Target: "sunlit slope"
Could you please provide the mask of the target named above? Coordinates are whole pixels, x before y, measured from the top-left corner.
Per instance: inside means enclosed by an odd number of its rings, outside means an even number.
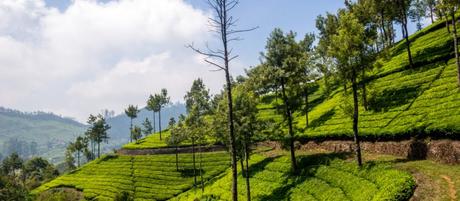
[[[290,162],[289,157],[285,156],[273,157],[267,157],[260,155],[254,155],[251,160],[250,167],[251,196],[252,200],[291,200],[298,201],[321,200],[367,200],[407,200],[412,194],[415,183],[409,174],[391,168],[384,164],[377,164],[369,163],[364,165],[365,168],[360,169],[353,163],[342,160],[341,155],[327,154],[313,154],[299,157],[301,172],[299,176],[292,176],[290,172]],[[171,200],[180,201],[209,200],[231,200],[231,185],[232,181],[230,170],[226,176],[213,182],[206,186],[204,193],[199,189],[193,189],[182,194]],[[246,192],[245,179],[239,171],[238,180],[238,194],[240,200],[246,200]]]
[[[56,179],[37,188],[32,193],[36,194],[53,188],[62,187],[66,187],[75,188],[82,191],[86,199],[109,200],[113,200],[117,194],[124,192],[131,193],[136,200],[166,200],[192,188],[194,181],[192,168],[193,166],[191,154],[179,154],[179,171],[176,170],[175,159],[175,155],[126,156],[106,156],[100,159],[94,161],[71,173],[61,176]],[[208,180],[220,174],[228,169],[230,163],[229,156],[226,152],[215,152],[213,153],[203,153],[202,158],[202,168],[204,180]],[[199,156],[197,153],[197,168],[199,168]]]
[[[365,82],[367,87],[367,97],[369,104],[367,112],[362,105],[362,97],[360,93],[359,124],[360,133],[364,138],[375,139],[392,139],[405,138],[416,135],[425,135],[435,137],[452,137],[460,132],[460,96],[457,85],[457,71],[453,52],[452,39],[441,21],[416,33],[410,37],[412,41],[411,46],[415,64],[415,69],[409,69],[406,48],[404,43],[399,43],[391,50],[389,59],[377,61],[383,65],[366,74],[368,78]],[[306,129],[305,113],[299,110],[295,114],[295,124],[299,137],[310,139],[345,139],[352,137],[352,119],[348,112],[352,105],[352,99],[350,86],[345,94],[342,85],[336,85],[332,92],[328,97],[323,93],[322,80],[313,88],[310,97],[309,125]],[[261,111],[259,116],[264,119],[271,119],[277,122],[282,122],[283,118],[274,108],[276,100],[269,96],[263,98],[263,102],[260,106]]]

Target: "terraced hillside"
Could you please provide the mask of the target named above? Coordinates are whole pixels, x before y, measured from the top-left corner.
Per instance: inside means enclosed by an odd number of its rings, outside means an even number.
[[[412,194],[415,183],[411,176],[407,173],[392,169],[385,164],[368,163],[360,171],[355,164],[340,159],[346,155],[328,154],[314,154],[304,155],[299,157],[300,165],[302,173],[298,176],[292,176],[290,173],[290,164],[289,157],[285,156],[268,157],[257,154],[252,157],[250,165],[250,171],[249,175],[251,184],[251,194],[252,200],[296,200],[300,201],[315,200],[405,200],[409,198]],[[229,171],[226,176],[208,185],[205,189],[203,193],[199,190],[191,190],[171,200],[182,201],[205,200],[231,200],[231,174]],[[246,191],[245,180],[240,171],[238,180],[239,198],[244,201],[246,197]]]
[[[32,193],[37,194],[46,190],[59,187],[66,187],[75,188],[82,191],[86,199],[107,200],[113,200],[117,194],[124,192],[130,193],[137,200],[166,200],[175,196],[193,187],[194,183],[192,158],[191,154],[179,154],[179,171],[176,170],[175,161],[175,155],[121,156],[123,155],[109,155],[94,161],[71,173],[60,177],[35,189]],[[229,166],[229,157],[227,153],[223,152],[215,152],[213,153],[203,153],[202,158],[202,168],[204,180],[208,180],[225,171]],[[199,159],[197,155],[197,167]]]
[[[457,71],[453,56],[453,51],[451,35],[447,32],[442,22],[438,22],[418,32],[411,36],[411,47],[416,68],[412,69],[408,66],[406,49],[404,43],[397,44],[390,52],[390,59],[382,59],[377,62],[383,66],[375,68],[367,74],[367,79],[363,81],[367,87],[367,97],[369,104],[368,111],[363,108],[361,99],[359,126],[361,137],[373,139],[394,139],[407,138],[414,135],[428,135],[434,137],[445,137],[454,138],[460,131],[460,95],[457,84]],[[309,125],[306,130],[305,113],[301,111],[295,112],[295,122],[299,137],[310,139],[349,139],[352,135],[352,118],[346,112],[352,105],[351,88],[345,93],[342,85],[336,85],[329,97],[324,93],[322,79],[312,89],[313,93],[309,97],[310,101],[309,114]],[[277,122],[282,122],[282,116],[275,109],[281,103],[268,94],[259,107],[261,111],[259,117],[266,119],[271,119]]]

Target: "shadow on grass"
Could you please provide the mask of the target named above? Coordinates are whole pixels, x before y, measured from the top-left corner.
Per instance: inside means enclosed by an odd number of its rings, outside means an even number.
[[[186,168],[184,169],[179,169],[179,173],[180,172],[182,177],[190,177],[199,176],[200,174],[200,169],[197,168],[194,172],[194,169],[192,168]],[[201,169],[202,174],[205,175],[205,170]]]
[[[318,118],[311,121],[309,125],[309,127],[316,128],[314,127],[318,127],[322,125],[327,121],[333,117],[335,113],[335,111],[336,110],[332,109],[327,112],[323,114]]]
[[[395,89],[386,89],[372,96],[369,100],[369,110],[379,112],[383,112],[381,111],[387,112],[389,109],[407,104],[412,100],[418,97],[420,88],[419,86],[406,86],[401,88]]]
[[[286,184],[281,187],[277,188],[271,192],[271,194],[260,197],[260,200],[264,201],[268,201],[289,200],[290,194],[292,189],[301,184],[312,175],[314,175],[318,167],[322,165],[328,165],[332,160],[337,159],[345,159],[350,157],[350,153],[320,153],[316,154],[301,156],[297,157],[299,170],[300,174],[294,175],[290,172],[285,174],[284,181],[280,182]],[[293,182],[289,182],[290,179]]]

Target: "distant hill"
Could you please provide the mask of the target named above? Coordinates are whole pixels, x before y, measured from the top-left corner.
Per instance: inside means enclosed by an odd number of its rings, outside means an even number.
[[[27,157],[39,155],[44,157],[51,161],[56,162],[62,159],[65,147],[67,142],[73,140],[75,137],[84,132],[86,126],[70,118],[63,117],[52,113],[38,112],[27,113],[16,110],[0,107],[0,153],[4,156],[9,154],[12,152],[17,152],[23,157]]]
[[[120,140],[120,139],[124,140],[124,143],[128,142],[129,138],[129,132],[130,120],[124,113],[107,120],[108,124],[112,127],[109,131],[109,135],[114,139]],[[175,103],[162,109],[161,114],[161,124],[162,130],[166,128],[171,117],[175,118],[177,120],[180,114],[185,114],[186,110],[185,105],[181,103]],[[147,110],[144,108],[140,110],[137,118],[133,122],[134,125],[142,126],[142,121],[143,123],[147,117],[151,123],[153,121],[152,112]],[[158,132],[158,113],[156,113],[155,116],[156,124],[156,128]]]
[[[54,163],[63,162],[66,145],[78,136],[83,135],[87,126],[67,117],[63,117],[52,113],[38,112],[22,112],[17,110],[0,107],[0,159],[13,152],[18,152],[22,157],[26,158],[34,156],[41,156]],[[107,152],[120,147],[129,141],[129,128],[130,120],[124,113],[114,117],[108,118],[107,121],[111,128],[109,132],[110,139],[108,144],[102,144],[103,152]],[[185,114],[185,106],[180,103],[176,103],[167,107],[162,110],[162,128],[165,129],[170,118],[173,117],[177,119],[180,114]],[[152,112],[142,109],[133,123],[140,126],[147,117],[152,123]],[[156,114],[156,126],[158,131],[158,114]]]

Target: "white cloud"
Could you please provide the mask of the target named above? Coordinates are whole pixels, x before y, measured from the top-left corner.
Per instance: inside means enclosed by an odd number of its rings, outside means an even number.
[[[158,91],[162,88],[167,88],[170,92],[172,100],[180,101],[194,79],[201,77],[214,92],[220,89],[223,79],[223,74],[210,72],[211,67],[203,63],[200,57],[184,46],[190,42],[212,40],[207,27],[208,14],[191,6],[180,0],[124,0],[102,3],[92,0],[75,1],[63,12],[47,7],[42,0],[1,0],[0,8],[0,105],[22,110],[41,110],[50,111],[84,120],[89,113],[96,113],[105,108],[113,109],[119,113],[128,104],[137,104],[143,106],[148,95]]]

